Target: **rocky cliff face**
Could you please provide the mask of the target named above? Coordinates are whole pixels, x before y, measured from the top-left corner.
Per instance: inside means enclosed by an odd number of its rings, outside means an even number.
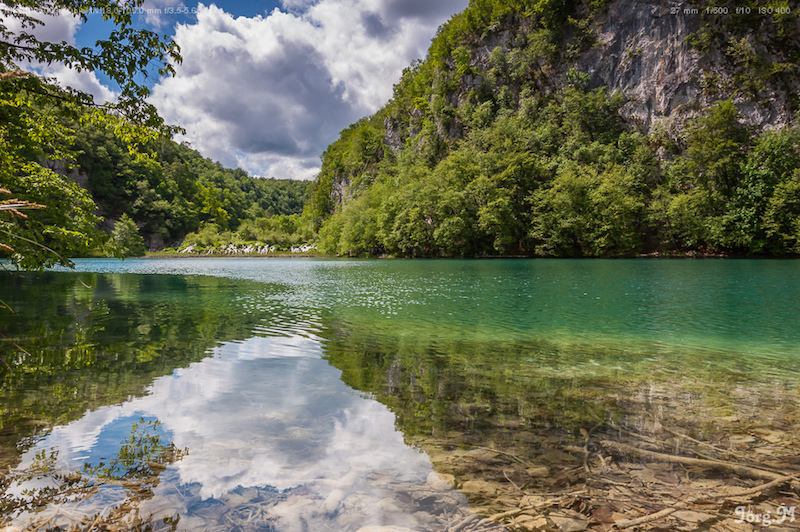
[[[668,1],[654,5],[644,1],[630,2],[617,1],[612,4],[598,31],[598,43],[578,61],[578,68],[590,74],[592,87],[606,86],[611,92],[620,91],[629,99],[623,111],[630,118],[648,127],[658,117],[670,115],[674,110],[699,102],[702,96],[697,77],[702,68],[703,58],[699,52],[691,48],[686,39],[696,27],[689,15],[671,15]]]
[[[548,60],[541,56],[529,59],[527,79],[493,79],[494,99],[504,85],[516,99],[527,89],[545,93],[563,88],[567,72],[573,69],[588,76],[589,88],[607,87],[609,93],[621,93],[627,101],[621,111],[624,117],[646,131],[657,124],[677,135],[685,118],[693,116],[716,101],[732,99],[745,122],[759,130],[781,128],[792,123],[800,98],[800,19],[751,12],[737,14],[735,4],[727,8],[728,14],[710,14],[703,5],[677,2],[673,0],[612,0],[600,11],[592,14],[577,12],[575,18],[586,17],[586,29],[594,43],[586,46],[586,35],[567,31],[563,37],[558,61]],[[536,30],[529,20],[511,16],[503,25],[490,28],[477,40],[463,43],[470,53],[470,71],[459,78],[453,91],[446,96],[446,104],[459,110],[487,85],[493,69],[492,52],[499,47],[509,57],[530,41]],[[440,137],[452,140],[462,138],[465,128],[458,116],[448,122],[433,113],[414,108],[407,116],[387,118],[384,122],[386,133],[385,144],[398,154],[407,136],[414,137],[421,131],[423,117],[434,121]],[[454,57],[449,57],[446,64],[451,73],[459,68]],[[398,122],[407,122],[405,131]],[[563,53],[570,48],[581,50]]]
[[[732,98],[748,123],[759,128],[782,127],[792,121],[792,104],[789,94],[798,90],[797,63],[791,76],[788,71],[767,80],[758,94],[747,93],[737,82],[738,75],[744,68],[756,66],[743,64],[748,61],[764,65],[775,65],[791,59],[789,49],[776,50],[768,17],[754,13],[707,15],[704,8],[670,1],[655,2],[615,0],[597,26],[598,43],[577,62],[577,68],[590,74],[592,87],[606,86],[609,90],[622,92],[628,100],[622,112],[629,118],[647,127],[662,118],[703,108],[720,99]],[[714,40],[703,51],[690,43],[704,27],[716,33]],[[800,36],[796,27],[792,35],[786,37],[797,46]],[[735,26],[729,23],[734,16],[748,23]],[[757,36],[758,29],[762,29],[767,33]]]

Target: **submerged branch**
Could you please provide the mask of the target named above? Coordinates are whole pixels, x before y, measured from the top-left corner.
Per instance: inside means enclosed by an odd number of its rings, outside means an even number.
[[[599,442],[605,448],[615,450],[621,453],[637,455],[655,460],[710,468],[717,468],[724,469],[753,478],[768,479],[773,480],[785,478],[783,475],[769,471],[727,461],[693,458],[676,455],[670,455],[642,449],[629,445],[606,440]]]

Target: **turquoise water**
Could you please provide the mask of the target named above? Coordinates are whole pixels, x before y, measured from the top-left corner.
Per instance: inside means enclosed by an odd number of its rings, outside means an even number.
[[[360,312],[370,319],[410,323],[427,334],[472,335],[489,338],[518,338],[522,336],[538,336],[555,341],[635,340],[670,345],[789,355],[797,354],[800,347],[800,261],[740,260],[643,260],[367,261],[274,259],[269,261],[256,259],[130,259],[77,261],[78,272],[205,275],[261,282],[267,286],[250,303],[249,311],[269,310],[268,301],[277,301],[317,318],[325,312]],[[241,294],[242,303],[251,294]]]
[[[568,437],[583,425],[638,415],[620,396],[643,388],[688,382],[725,415],[744,411],[751,403],[724,392],[735,387],[766,408],[772,408],[760,385],[793,393],[800,368],[800,261],[757,260],[552,260],[398,261],[299,259],[189,259],[77,260],[76,271],[1,275],[0,298],[14,310],[1,315],[3,378],[0,459],[7,470],[2,522],[72,524],[77,519],[124,520],[135,514],[158,529],[199,530],[285,530],[320,529],[355,530],[374,523],[434,531],[468,512],[467,497],[436,480],[437,460],[414,440],[446,432],[453,438],[482,442],[521,424]],[[793,398],[780,398],[781,408],[794,408]]]

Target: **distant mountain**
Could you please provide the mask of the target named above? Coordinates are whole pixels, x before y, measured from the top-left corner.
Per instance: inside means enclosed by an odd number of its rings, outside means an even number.
[[[800,95],[800,14],[784,3],[768,7],[738,2],[686,2],[607,0],[472,0],[469,7],[440,28],[425,59],[407,68],[390,101],[381,111],[346,128],[324,154],[322,170],[312,186],[310,208],[325,251],[343,254],[384,254],[402,256],[619,256],[654,253],[796,254],[800,252],[800,136],[796,121]]]

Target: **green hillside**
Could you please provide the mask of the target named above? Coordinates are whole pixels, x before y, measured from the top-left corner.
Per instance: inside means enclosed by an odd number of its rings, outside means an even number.
[[[673,12],[667,3],[551,0],[472,0],[468,9],[441,27],[424,60],[408,67],[385,108],[345,129],[324,154],[322,170],[313,184],[309,208],[325,252],[354,255],[381,254],[400,256],[623,256],[648,253],[800,254],[800,132],[796,124],[800,29],[797,14],[787,7],[752,16],[720,15],[697,2],[688,14]],[[751,1],[754,14],[760,5]]]
[[[196,231],[203,225],[212,224],[220,230],[237,230],[243,222],[276,215],[300,215],[305,201],[308,183],[303,181],[253,178],[241,169],[227,169],[220,164],[204,157],[189,147],[164,138],[141,148],[141,152],[150,153],[152,157],[138,157],[130,152],[126,143],[115,136],[110,128],[84,126],[76,129],[75,149],[80,151],[77,161],[76,178],[89,190],[102,216],[107,220],[117,220],[125,213],[134,220],[151,249],[177,244],[189,233]]]

